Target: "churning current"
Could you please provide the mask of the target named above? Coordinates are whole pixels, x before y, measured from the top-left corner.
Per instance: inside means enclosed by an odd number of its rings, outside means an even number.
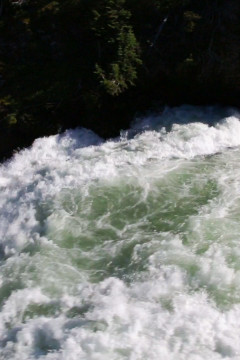
[[[70,130],[63,134],[36,140],[31,148],[22,151],[0,167],[0,360],[199,360],[240,359],[240,117],[235,109],[202,108],[183,106],[175,109],[166,109],[161,115],[153,115],[137,120],[129,131],[122,133],[120,138],[105,142],[94,133],[86,129]]]

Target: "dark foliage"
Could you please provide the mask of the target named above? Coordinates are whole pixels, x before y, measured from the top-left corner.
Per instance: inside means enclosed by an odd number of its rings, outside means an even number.
[[[240,5],[238,0],[212,0],[68,0],[64,1],[32,0],[18,1],[0,0],[0,157],[9,156],[13,149],[28,145],[37,137],[58,132],[68,127],[83,126],[91,128],[102,136],[106,137],[118,135],[120,129],[128,126],[134,114],[165,104],[174,105],[185,102],[196,104],[219,103],[239,106],[240,74]]]

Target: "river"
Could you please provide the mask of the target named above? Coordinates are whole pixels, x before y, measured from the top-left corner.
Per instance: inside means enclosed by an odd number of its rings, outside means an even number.
[[[234,109],[182,106],[136,120],[129,131],[122,132],[120,139],[104,141],[91,131],[84,129],[68,130],[64,134],[37,139],[31,148],[22,151],[0,166],[0,360],[199,360],[240,359],[240,118],[240,114]]]

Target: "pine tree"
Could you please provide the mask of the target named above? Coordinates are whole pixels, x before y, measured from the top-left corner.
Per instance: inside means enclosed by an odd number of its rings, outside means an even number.
[[[95,66],[95,72],[101,84],[107,93],[115,96],[120,94],[130,86],[134,85],[134,83],[137,77],[137,66],[141,63],[139,46],[129,21],[131,15],[130,11],[124,8],[125,0],[106,0],[101,2],[101,4],[98,8],[94,10],[94,19],[92,28],[98,40],[98,61]]]

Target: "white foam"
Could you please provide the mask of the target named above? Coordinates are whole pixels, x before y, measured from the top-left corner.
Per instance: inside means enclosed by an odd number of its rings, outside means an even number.
[[[121,138],[106,142],[90,131],[82,129],[68,131],[64,134],[36,140],[31,148],[23,150],[0,168],[0,228],[1,258],[0,298],[2,302],[0,317],[0,359],[29,360],[39,358],[49,360],[124,360],[165,359],[169,360],[240,359],[240,347],[238,339],[240,334],[240,269],[238,264],[239,250],[239,209],[240,167],[239,163],[240,127],[239,115],[236,111],[205,108],[182,107],[175,109],[167,109],[160,115],[138,120]],[[131,247],[124,257],[127,266],[123,274],[116,264],[112,275],[107,273],[127,247]],[[82,248],[70,241],[80,241],[81,236],[89,237],[89,247]],[[162,231],[156,226],[169,211],[173,218],[167,218]],[[109,238],[101,239],[102,230],[110,232]],[[108,191],[113,189],[117,191],[115,199]],[[70,197],[69,204],[64,206],[65,197]],[[216,155],[212,160],[205,155]],[[96,219],[90,218],[95,210]],[[84,264],[78,267],[79,258]],[[99,272],[99,278],[91,278]],[[99,206],[93,204],[100,199]],[[70,240],[63,243],[66,236]]]
[[[170,293],[172,302],[172,311],[166,310],[158,300],[161,292],[161,288],[168,280],[161,278],[143,283],[137,283],[129,288],[121,281],[111,277],[97,286],[88,289],[88,299],[91,303],[93,310],[86,313],[84,318],[69,319],[62,315],[56,318],[41,317],[30,320],[16,329],[13,338],[9,338],[3,352],[4,358],[18,359],[20,354],[23,360],[41,356],[45,359],[109,359],[143,359],[150,357],[154,359],[199,359],[207,358],[214,359],[238,359],[240,355],[240,348],[238,340],[240,328],[238,319],[240,314],[240,306],[236,305],[229,311],[221,312],[212,304],[204,292],[188,295],[184,293]],[[40,296],[37,301],[42,301]]]

